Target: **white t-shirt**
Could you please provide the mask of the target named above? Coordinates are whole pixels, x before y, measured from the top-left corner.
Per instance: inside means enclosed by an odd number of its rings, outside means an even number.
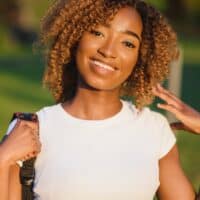
[[[166,155],[174,145],[176,140],[174,135],[169,126],[167,121],[162,115],[145,108],[140,112],[129,102],[122,101],[123,105],[122,110],[112,117],[102,120],[84,120],[73,117],[64,110],[60,104],[44,108],[37,113],[39,118],[40,126],[40,137],[42,145],[42,151],[38,156],[35,164],[36,174],[34,188],[37,200],[135,200],[152,200],[159,185],[159,159]]]

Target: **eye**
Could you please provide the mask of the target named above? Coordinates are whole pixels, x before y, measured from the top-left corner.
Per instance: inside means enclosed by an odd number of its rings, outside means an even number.
[[[128,41],[124,41],[123,43],[126,47],[131,48],[135,48],[135,45],[132,43]]]
[[[102,33],[99,31],[95,30],[91,30],[91,34],[92,34],[99,37],[102,36],[103,37],[104,36],[103,33]]]

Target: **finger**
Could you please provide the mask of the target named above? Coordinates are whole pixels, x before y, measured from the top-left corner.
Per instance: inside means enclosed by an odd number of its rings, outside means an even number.
[[[41,150],[41,146],[42,146],[40,141],[38,140],[40,139],[36,139],[32,142],[34,142],[33,145],[34,150],[39,151]]]
[[[183,105],[179,108],[175,107],[174,105],[168,104],[159,104],[161,103],[157,104],[157,107],[163,109],[172,113],[176,116],[176,118],[185,123],[186,122],[188,117],[189,117],[188,113],[189,113],[185,107],[185,105]]]
[[[37,129],[35,131],[36,136],[39,137],[39,127],[37,127]]]
[[[156,90],[156,94],[155,92],[156,96],[157,96],[163,100],[168,104],[170,104],[174,106],[175,107],[179,107],[176,101],[170,96],[166,93],[161,92],[157,91]]]
[[[31,157],[36,157],[41,151],[41,146],[37,146],[36,150],[35,148],[33,152],[32,150],[32,152],[28,154],[30,158]]]
[[[162,93],[169,97],[172,97],[170,98],[175,100],[176,99],[174,94],[172,93],[168,90],[167,90],[159,84],[158,85],[157,83],[156,88],[158,92],[158,93]]]
[[[37,147],[33,152],[35,152],[35,154],[37,154],[41,152],[41,144],[38,144]]]
[[[26,156],[25,156],[23,160],[26,161],[32,159],[30,158],[34,158],[32,156],[28,155]]]
[[[159,104],[161,103],[157,104],[157,107],[163,109],[172,113],[177,116],[179,112],[177,108],[172,105],[168,104]]]
[[[33,152],[29,154],[28,153],[28,158],[32,158],[37,156],[38,152],[39,151],[35,151]]]
[[[35,138],[38,138],[39,137],[39,133],[38,129],[32,129],[31,127],[30,132]]]
[[[35,142],[35,146],[34,146],[36,151],[40,150],[38,151],[40,151],[41,147],[41,143],[40,142],[36,140]]]
[[[22,160],[25,161],[30,159],[36,157],[38,153],[36,152],[32,152],[30,153],[25,156],[24,156]]]
[[[157,88],[156,87],[153,91],[154,94],[163,100],[167,102],[166,103],[175,106],[173,107],[177,107],[177,109],[181,109],[183,105],[182,104],[181,102],[180,104],[180,100],[178,103],[177,98],[174,98],[173,94],[171,94],[167,91],[165,92]]]
[[[21,124],[24,125],[25,125],[33,129],[38,129],[39,127],[39,123],[30,121],[21,120]]]
[[[172,91],[167,90],[158,83],[157,85],[157,89],[161,92],[172,98],[172,99],[178,103],[182,103],[182,102],[176,95],[171,92]]]
[[[33,151],[34,149],[34,151],[38,149],[39,149],[40,145],[40,143],[36,138],[32,138],[32,143],[31,147]]]
[[[23,162],[29,159],[28,156],[25,156],[21,159],[19,159]]]

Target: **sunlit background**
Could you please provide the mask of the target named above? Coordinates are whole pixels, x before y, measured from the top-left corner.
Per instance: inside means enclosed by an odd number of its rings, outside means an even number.
[[[41,81],[43,72],[45,65],[42,56],[38,53],[33,53],[32,48],[32,44],[38,38],[39,25],[41,18],[51,1],[47,0],[35,1],[37,0],[2,0],[0,3],[0,138],[5,132],[13,112],[17,111],[28,112],[32,112],[36,111],[45,105],[49,105],[54,103],[48,91],[43,88]],[[178,33],[180,46],[183,54],[182,65],[177,76],[181,77],[181,87],[179,93],[181,98],[196,109],[200,110],[200,22],[200,0],[150,0],[148,1],[161,10],[168,18],[170,22]],[[182,165],[185,171],[191,180],[196,189],[200,186],[200,136],[197,136],[182,132],[177,133],[178,143]]]

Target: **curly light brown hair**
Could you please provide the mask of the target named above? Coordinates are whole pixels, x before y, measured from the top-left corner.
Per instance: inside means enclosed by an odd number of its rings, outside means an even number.
[[[46,45],[48,49],[47,60],[47,67],[44,76],[44,82],[49,88],[57,102],[63,102],[73,98],[76,92],[78,74],[75,65],[75,55],[77,46],[82,36],[85,31],[90,31],[99,24],[104,24],[113,18],[120,8],[127,6],[131,6],[137,10],[141,16],[143,23],[142,41],[140,45],[138,61],[133,71],[121,88],[121,95],[130,96],[134,97],[136,106],[140,108],[151,103],[153,99],[152,88],[156,83],[161,82],[166,78],[169,72],[169,65],[171,61],[177,57],[177,39],[176,34],[163,15],[155,8],[140,0],[61,0],[59,1],[55,1],[48,11],[41,24],[41,42]]]

